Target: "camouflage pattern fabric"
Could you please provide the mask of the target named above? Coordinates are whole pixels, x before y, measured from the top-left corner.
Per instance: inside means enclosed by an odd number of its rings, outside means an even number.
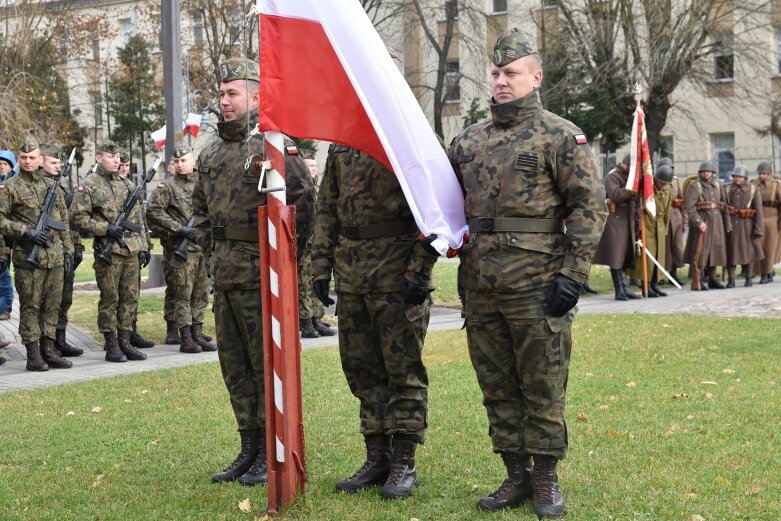
[[[164,319],[168,322],[175,322],[175,291],[173,283],[173,275],[171,272],[171,266],[168,260],[173,253],[170,249],[163,246],[163,273],[166,286],[164,294]]]
[[[512,28],[500,35],[495,43],[492,58],[492,63],[498,67],[503,67],[525,56],[536,53],[529,41],[517,28]]]
[[[15,264],[14,271],[14,284],[19,297],[20,308],[19,331],[23,344],[28,344],[36,341],[44,337],[54,339],[56,334],[57,322],[63,284],[63,277],[64,273],[62,267],[57,267],[42,269],[29,269]]]
[[[108,265],[102,261],[96,259],[93,265],[100,294],[98,309],[98,326],[101,333],[116,331],[132,331],[132,324],[136,317],[139,294],[139,262],[136,256],[122,256],[114,255],[112,264]]]
[[[572,348],[571,325],[575,315],[572,311],[561,317],[546,317],[543,308],[545,296],[542,289],[516,294],[483,292],[468,289],[466,329],[469,353],[483,396],[483,402],[488,414],[491,438],[494,452],[534,455],[549,455],[563,460],[567,449],[567,430],[564,414],[569,362]]]
[[[340,292],[337,306],[340,356],[343,370],[352,394],[360,400],[360,432],[364,435],[390,435],[400,433],[411,435],[417,443],[424,443],[427,425],[428,375],[422,359],[424,340],[428,325],[431,299],[419,306],[408,308],[403,304],[402,292],[362,294]]]
[[[325,308],[320,300],[314,295],[312,283],[311,264],[311,245],[308,245],[302,256],[299,258],[298,277],[299,313],[299,319],[323,318],[325,312]]]

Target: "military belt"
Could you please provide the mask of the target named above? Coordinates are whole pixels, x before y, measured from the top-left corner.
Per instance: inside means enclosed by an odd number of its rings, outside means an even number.
[[[563,219],[545,218],[506,218],[481,217],[468,219],[469,233],[489,233],[510,232],[533,233],[563,233],[565,228]]]
[[[751,219],[755,217],[756,213],[757,213],[755,209],[738,209],[736,212],[738,216],[739,217],[745,219]]]
[[[762,201],[763,206],[772,207],[777,207],[781,206],[781,201],[765,200]]]
[[[259,241],[257,227],[236,227],[214,226],[212,229],[212,235],[215,240],[233,240],[258,243]]]
[[[672,199],[671,203],[672,207],[678,208],[682,208],[684,205],[684,199],[680,198],[676,199]]]
[[[417,226],[413,218],[409,220],[370,225],[355,225],[349,224],[340,226],[340,233],[344,238],[356,240],[395,236],[408,234],[417,232]]]
[[[694,205],[697,211],[715,209],[721,208],[719,203],[711,202],[698,202]]]

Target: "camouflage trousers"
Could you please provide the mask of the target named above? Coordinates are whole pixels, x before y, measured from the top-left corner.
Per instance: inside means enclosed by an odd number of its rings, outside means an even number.
[[[57,329],[66,329],[68,322],[68,314],[73,302],[73,288],[75,272],[68,275],[64,275],[63,284],[61,303],[60,304],[58,314]]]
[[[494,452],[528,455],[547,455],[561,459],[565,458],[568,442],[564,413],[569,362],[572,348],[571,326],[574,316],[573,311],[560,318],[546,317],[543,310],[544,290],[515,294],[490,293],[467,290],[467,313],[466,324],[468,348],[482,394],[489,421],[489,430]]]
[[[163,274],[166,285],[164,297],[164,319],[168,322],[175,322],[175,292],[173,280],[173,276],[171,272],[171,264],[170,259],[174,252],[164,251],[163,268]]]
[[[312,282],[311,267],[311,253],[309,245],[299,260],[298,272],[299,318],[301,319],[322,318],[325,314],[325,307],[314,294]]]
[[[256,288],[221,291],[214,290],[214,311],[219,360],[224,381],[227,388],[239,431],[254,429],[265,428],[265,403],[263,345],[263,334],[260,295],[260,290]]]
[[[20,304],[19,332],[23,344],[28,344],[36,341],[43,337],[54,339],[56,331],[58,314],[62,292],[64,272],[63,265],[45,269],[33,269],[14,267],[14,281]]]
[[[126,256],[112,254],[112,265],[108,265],[101,261],[96,259],[93,266],[100,295],[98,307],[98,326],[101,333],[121,331],[132,331],[132,324],[136,316],[139,294],[139,272],[140,268],[137,256],[133,254]]]
[[[208,303],[209,288],[211,280],[208,276],[208,270],[206,264],[206,257],[200,252],[188,252],[187,261],[175,256],[169,261],[169,278],[166,279],[166,283],[173,287],[174,301],[174,321],[179,328],[197,323],[203,323],[205,313]]]
[[[339,293],[337,307],[340,357],[343,370],[351,392],[360,402],[360,432],[365,435],[389,435],[400,433],[412,435],[416,442],[423,443],[427,424],[428,375],[421,357],[428,324],[431,299],[419,306],[407,309],[404,305],[402,293],[359,294]]]

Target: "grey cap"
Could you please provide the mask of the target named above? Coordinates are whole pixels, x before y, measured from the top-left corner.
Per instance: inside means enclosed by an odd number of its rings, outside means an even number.
[[[731,174],[733,177],[738,176],[745,178],[748,178],[748,169],[743,165],[738,165],[736,166],[735,166]]]
[[[768,161],[761,161],[758,165],[756,171],[757,169],[757,173],[772,173],[772,167],[770,162]]]
[[[663,157],[661,158],[660,158],[657,164],[657,168],[663,166],[668,166],[672,169],[674,170],[674,164],[672,160],[668,157]]]
[[[698,171],[699,172],[707,171],[714,172],[714,174],[717,170],[713,162],[711,161],[703,161],[700,165]]]
[[[673,179],[673,171],[671,167],[667,165],[660,165],[654,174],[654,179],[667,184],[671,183]]]
[[[492,57],[492,63],[498,67],[502,67],[525,56],[536,53],[532,46],[525,36],[516,28],[512,28],[501,34],[496,40]]]

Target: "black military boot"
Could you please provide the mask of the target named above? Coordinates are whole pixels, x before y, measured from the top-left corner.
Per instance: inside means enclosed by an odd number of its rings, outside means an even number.
[[[312,318],[308,319],[300,319],[300,330],[302,338],[317,338],[321,336],[314,327],[312,323]]]
[[[382,498],[389,499],[406,498],[411,495],[411,490],[417,483],[417,475],[415,467],[415,455],[417,443],[413,440],[411,436],[406,434],[397,434],[393,436],[392,443],[391,465],[388,479],[383,486],[380,494]]]
[[[746,287],[751,287],[754,285],[753,281],[753,277],[752,275],[748,275],[746,278],[744,285]]]
[[[82,355],[84,351],[66,342],[66,329],[56,329],[56,333],[54,346],[56,350],[60,352],[61,356],[68,357],[74,357]]]
[[[366,449],[366,459],[362,466],[351,476],[335,484],[336,491],[352,493],[377,485],[383,485],[388,479],[391,463],[391,437],[382,435],[369,435],[364,438]]]
[[[261,429],[239,431],[241,442],[241,448],[239,453],[234,460],[228,467],[212,476],[212,482],[218,483],[236,480],[243,475],[252,467],[253,463],[258,458],[258,441],[261,435]]]
[[[733,277],[728,277],[728,281],[726,285],[726,288],[734,288],[735,286],[735,278]]]
[[[258,449],[258,453],[254,462],[247,472],[240,476],[238,480],[243,486],[254,486],[266,483],[267,481],[267,465],[265,435],[262,428],[259,433],[257,443]]]
[[[131,331],[119,331],[118,336],[118,344],[121,351],[127,358],[127,360],[136,361],[146,360],[147,355],[130,344],[130,339]]]
[[[712,274],[710,272],[708,278],[709,279],[707,285],[709,289],[725,289],[725,287],[717,278],[715,274],[715,269]]]
[[[565,507],[563,495],[557,480],[556,466],[557,462],[556,458],[549,456],[534,456],[533,481],[533,506],[535,514],[541,519],[545,517],[552,518],[559,518],[563,516]]]
[[[761,274],[759,282],[759,284],[766,284],[770,282],[770,280],[767,274]]]
[[[57,354],[54,349],[54,339],[46,337],[41,337],[40,342],[40,350],[43,360],[48,364],[50,368],[72,368],[73,363]]]
[[[615,300],[624,301],[629,300],[624,290],[623,280],[623,276],[621,270],[615,269],[611,269],[610,271],[615,290]]]
[[[649,285],[649,290],[655,292],[657,297],[666,297],[667,293],[659,288],[657,280],[653,280]]]
[[[130,344],[135,347],[142,349],[151,348],[155,346],[155,342],[152,341],[143,337],[137,333],[137,325],[136,321],[133,321],[132,326],[132,330],[130,336]]]
[[[180,344],[180,337],[176,325],[176,321],[166,321],[167,325],[167,330],[165,340],[165,344],[169,345],[173,345]]]
[[[621,279],[621,280],[626,297],[630,300],[637,299],[643,299],[642,295],[633,292],[630,288],[622,274]]]
[[[203,324],[194,322],[190,329],[193,340],[201,347],[202,351],[208,352],[217,351],[217,346],[209,341],[212,339],[207,340],[207,337],[203,333]]]
[[[588,283],[588,281],[587,281],[583,283],[581,290],[581,294],[585,294],[587,293],[594,294],[598,294],[598,291],[592,288]]]
[[[27,352],[27,356],[26,371],[49,371],[49,365],[42,359],[39,343],[40,342],[36,341],[25,345]]]
[[[106,351],[105,360],[111,362],[125,362],[128,360],[126,356],[122,351],[119,346],[116,334],[114,331],[104,333],[105,342],[104,345],[104,350]]]
[[[190,326],[184,326],[179,328],[180,346],[180,352],[187,353],[198,353],[202,352],[201,346],[196,343],[193,339]]]
[[[321,321],[320,318],[312,317],[312,324],[314,328],[320,336],[333,336],[337,334],[336,330],[330,327]]]
[[[492,511],[496,511],[518,506],[533,497],[532,483],[532,462],[530,457],[516,454],[502,453],[501,455],[508,472],[508,476],[496,491],[481,499],[477,505],[479,509]]]

